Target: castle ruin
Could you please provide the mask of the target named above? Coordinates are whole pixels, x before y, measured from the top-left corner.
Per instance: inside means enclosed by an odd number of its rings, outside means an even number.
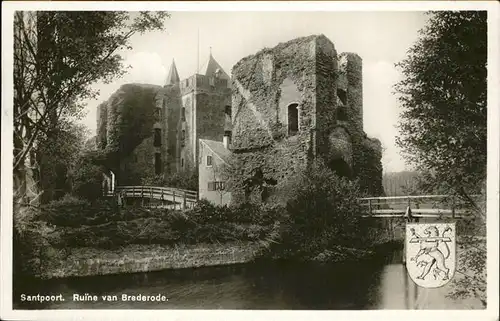
[[[350,179],[359,178],[364,192],[373,195],[380,195],[382,191],[381,143],[377,140],[368,138],[363,129],[363,100],[362,59],[354,53],[337,53],[333,43],[323,35],[315,35],[292,40],[241,59],[233,68],[230,78],[211,55],[202,71],[181,81],[173,62],[164,87],[157,87],[148,105],[137,106],[136,110],[151,110],[152,117],[144,129],[148,134],[127,155],[121,158],[117,176],[118,184],[124,184],[122,178],[133,166],[139,166],[143,174],[151,173],[165,175],[181,171],[195,170],[199,165],[198,143],[200,139],[220,142],[230,139],[231,163],[241,182],[266,182],[278,190],[294,175],[305,170],[312,161],[319,158],[334,172]],[[109,123],[111,116],[121,119],[110,111],[112,105],[109,101],[101,106],[98,122],[98,135],[110,136],[116,123]],[[235,184],[232,198],[237,202],[261,197],[258,186],[249,189]]]

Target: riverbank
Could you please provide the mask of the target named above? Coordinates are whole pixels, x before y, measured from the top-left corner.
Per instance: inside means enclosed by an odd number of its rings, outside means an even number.
[[[90,248],[74,248],[69,250],[65,258],[46,263],[50,268],[44,270],[40,277],[42,279],[93,276],[160,271],[165,270],[231,265],[251,262],[257,260],[273,260],[278,259],[262,256],[264,245],[259,242],[232,242],[234,243],[214,244],[180,245],[173,246],[159,245],[129,245],[113,250]],[[377,247],[372,250],[364,250],[335,246],[321,253],[308,261],[322,263],[336,263],[361,260],[370,258],[376,254],[395,246],[390,244]]]
[[[159,271],[158,270],[192,268],[210,266],[229,265],[249,262],[254,259],[260,247],[259,243],[252,243],[234,242],[236,243],[214,244],[180,245],[175,246],[155,245],[131,245],[112,250],[89,248],[79,248],[71,249],[67,257],[63,260],[51,263],[51,269],[47,269],[41,277],[42,279],[71,277],[78,276],[90,276],[114,274]]]

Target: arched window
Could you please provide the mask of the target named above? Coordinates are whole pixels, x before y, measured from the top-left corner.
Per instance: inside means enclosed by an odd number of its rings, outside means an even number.
[[[231,117],[231,107],[232,106],[228,105],[226,106],[225,107],[225,111],[226,117],[227,115],[230,119]]]
[[[298,103],[293,103],[288,106],[288,136],[292,136],[296,135],[299,129]]]

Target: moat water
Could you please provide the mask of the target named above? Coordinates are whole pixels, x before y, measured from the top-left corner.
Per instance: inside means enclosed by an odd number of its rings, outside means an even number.
[[[272,309],[307,310],[398,309],[414,309],[419,291],[408,277],[402,262],[402,251],[398,250],[373,259],[352,263],[320,264],[303,264],[279,262],[256,263],[219,267],[212,267],[117,275],[45,280],[29,286],[14,296],[14,309],[254,309],[259,310]],[[64,301],[43,303],[21,302],[20,294],[31,295],[61,295]],[[124,296],[164,296],[164,302],[123,300]],[[105,301],[101,296],[116,296],[116,301]],[[82,297],[97,297],[97,301],[91,300],[81,302]],[[79,296],[79,300],[74,299],[75,295]]]

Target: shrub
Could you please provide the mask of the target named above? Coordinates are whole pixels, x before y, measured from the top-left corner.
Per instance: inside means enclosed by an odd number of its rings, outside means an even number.
[[[73,187],[72,189],[74,194],[79,197],[87,200],[93,202],[102,197],[103,193],[101,182],[102,182],[102,175],[103,171],[102,167],[99,163],[102,156],[97,151],[85,152],[78,158],[73,175]]]
[[[177,172],[166,176],[163,182],[163,186],[172,187],[183,189],[192,190],[198,190],[198,169],[184,172]]]
[[[290,198],[286,205],[285,213],[279,244],[272,246],[271,250],[285,257],[294,257],[306,259],[312,257],[333,246],[362,247],[370,246],[367,239],[369,223],[360,218],[365,209],[358,203],[357,199],[360,195],[358,184],[343,178],[338,177],[321,162],[312,164],[307,173],[300,175],[290,182],[288,189]]]

